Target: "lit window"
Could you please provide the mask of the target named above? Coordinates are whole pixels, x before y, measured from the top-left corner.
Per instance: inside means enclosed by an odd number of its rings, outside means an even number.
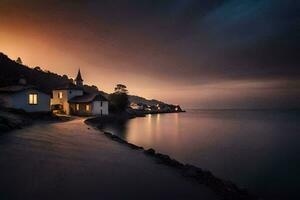
[[[38,99],[38,95],[36,94],[29,94],[29,104],[32,105],[37,105]]]
[[[86,111],[89,112],[90,110],[90,105],[86,105]]]
[[[59,92],[58,94],[58,98],[61,99],[63,98],[63,92]]]
[[[80,108],[78,103],[77,105],[76,103],[76,111],[79,111],[79,107]]]

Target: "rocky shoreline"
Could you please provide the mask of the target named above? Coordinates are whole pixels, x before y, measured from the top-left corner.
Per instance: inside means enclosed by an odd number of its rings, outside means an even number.
[[[210,188],[224,200],[256,200],[261,198],[248,193],[248,191],[240,188],[230,181],[226,181],[214,176],[210,171],[207,171],[195,166],[189,164],[185,164],[178,161],[164,154],[158,153],[153,149],[144,149],[143,147],[132,144],[121,138],[108,132],[103,132],[105,136],[106,136],[112,140],[127,146],[132,149],[143,152],[147,156],[154,158],[157,163],[165,165],[178,172],[184,177],[194,181],[199,184],[203,184]],[[86,124],[91,126],[99,130],[102,130],[102,125],[98,125],[94,122],[99,120],[89,119],[85,121]]]
[[[150,112],[152,113],[139,111],[131,110],[127,110],[127,111],[119,113],[112,113],[112,114],[95,117],[89,119],[86,121],[92,124],[102,125],[103,126],[107,124],[114,124],[118,125],[122,124],[131,119],[133,119],[139,117],[146,117],[146,115],[151,114],[163,114],[180,113],[187,112],[185,111],[167,112]]]
[[[26,126],[28,126],[32,124],[33,123],[32,120],[24,118],[24,117],[15,114],[4,112],[0,112],[0,133],[3,133],[14,130],[15,129],[20,129]]]
[[[28,126],[33,125],[34,123],[43,121],[50,122],[55,122],[68,121],[69,119],[70,118],[57,116],[50,113],[27,113],[23,111],[18,110],[6,109],[1,109],[0,112],[0,135],[17,129],[21,129]]]

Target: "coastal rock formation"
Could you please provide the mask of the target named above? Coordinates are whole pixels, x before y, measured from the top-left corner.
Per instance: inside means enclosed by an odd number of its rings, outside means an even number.
[[[61,121],[67,121],[71,119],[68,117],[61,117],[53,115],[50,113],[26,113],[25,111],[0,108],[0,134],[3,133],[17,129],[21,129],[22,128],[33,124],[38,121],[56,122]]]
[[[25,126],[32,124],[32,120],[30,119],[28,119],[23,116],[18,114],[14,114],[6,111],[0,111],[0,133],[2,133],[16,129],[19,129]]]
[[[149,155],[155,155],[155,150],[151,148],[149,149],[144,151],[144,153],[148,154]]]
[[[146,155],[154,158],[158,164],[162,164],[168,166],[172,169],[177,171],[185,177],[192,180],[197,182],[199,184],[203,184],[212,189],[216,193],[221,196],[225,200],[255,200],[260,198],[253,195],[249,194],[247,190],[239,188],[233,183],[229,181],[223,180],[219,178],[214,176],[211,172],[189,164],[184,164],[174,159],[169,156],[164,154],[158,153],[152,148],[146,150],[142,147],[129,143],[125,140],[113,134],[108,132],[104,132],[105,135],[110,138],[114,141],[124,144],[133,149],[137,150],[141,150]],[[95,125],[89,120],[85,122],[91,125]],[[101,130],[101,125],[96,127]]]

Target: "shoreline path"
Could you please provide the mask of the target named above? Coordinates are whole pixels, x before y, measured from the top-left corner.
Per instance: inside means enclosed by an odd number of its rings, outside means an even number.
[[[77,119],[67,122],[50,124],[44,123],[11,132],[0,137],[0,199],[44,199],[88,199],[181,199],[202,199],[206,200],[215,199],[219,199],[219,197],[206,187],[198,184],[186,179],[182,176],[166,166],[158,164],[151,158],[138,151],[133,150],[125,146],[111,140],[97,130],[95,130],[84,123],[84,119]]]

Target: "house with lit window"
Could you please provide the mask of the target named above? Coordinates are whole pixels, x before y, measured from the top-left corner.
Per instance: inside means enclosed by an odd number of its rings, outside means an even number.
[[[64,113],[68,115],[88,116],[99,115],[108,115],[108,100],[104,96],[99,93],[88,93],[84,91],[83,86],[83,80],[79,69],[77,76],[75,80],[75,84],[71,83],[53,90],[53,96],[51,100],[51,107],[60,110]]]
[[[131,103],[130,104],[130,108],[136,110],[141,110],[142,111],[143,109],[144,111],[147,106],[143,104],[139,103],[135,103],[133,102]]]
[[[23,78],[18,85],[13,85],[5,87],[1,87],[0,90],[0,100],[1,106],[8,108],[16,109],[20,109],[25,111],[28,112],[49,112],[50,110],[50,96],[45,93],[44,93],[34,86],[26,85],[26,82]]]

